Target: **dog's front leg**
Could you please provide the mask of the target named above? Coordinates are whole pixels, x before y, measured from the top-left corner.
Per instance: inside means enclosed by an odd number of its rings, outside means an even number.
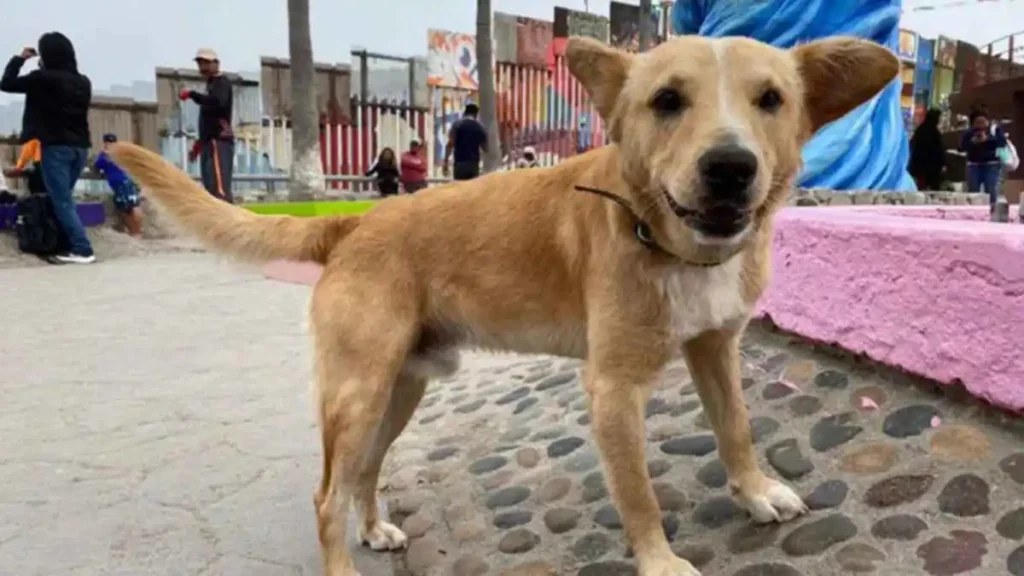
[[[787,521],[805,512],[807,508],[800,497],[788,486],[765,475],[758,464],[752,441],[747,409],[743,397],[740,372],[739,333],[725,331],[715,331],[705,333],[684,344],[684,354],[708,419],[714,430],[720,457],[727,471],[730,487],[737,502],[746,509],[756,522]]]
[[[662,528],[659,506],[647,471],[645,449],[646,437],[645,433],[644,406],[649,395],[649,384],[653,376],[647,381],[637,381],[637,375],[596,370],[591,367],[587,370],[587,389],[591,396],[592,430],[602,456],[613,501],[620,512],[625,530],[634,550],[638,562],[639,576],[700,576],[691,564],[673,554]]]

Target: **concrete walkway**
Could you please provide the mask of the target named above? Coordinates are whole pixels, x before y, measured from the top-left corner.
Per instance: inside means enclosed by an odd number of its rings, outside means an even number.
[[[319,466],[319,448],[309,392],[308,342],[303,327],[308,288],[265,280],[254,272],[197,253],[110,261],[89,267],[14,268],[0,271],[0,295],[8,313],[0,341],[0,576],[320,575],[311,497]],[[685,368],[674,366],[648,407],[649,463],[674,549],[713,576],[831,576],[835,574],[1024,576],[1024,456],[1020,427],[977,408],[958,405],[878,371],[809,351],[777,337],[753,333],[744,344],[746,387],[759,452],[771,474],[788,478],[815,511],[790,525],[755,528],[728,502],[723,472]],[[608,502],[575,363],[559,359],[469,355],[457,380],[434,383],[412,424],[393,450],[383,487],[392,517],[412,538],[404,554],[358,554],[362,574],[445,575],[633,574],[617,515]]]

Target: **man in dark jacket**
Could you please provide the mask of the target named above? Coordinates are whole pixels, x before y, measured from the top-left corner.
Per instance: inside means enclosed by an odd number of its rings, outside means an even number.
[[[195,61],[202,76],[206,78],[206,94],[191,90],[183,90],[180,94],[181,100],[191,100],[200,106],[199,124],[200,168],[203,183],[208,192],[228,202],[233,202],[232,183],[234,148],[234,139],[232,125],[232,110],[233,104],[232,85],[230,79],[221,74],[218,57],[213,50],[203,48],[196,53]]]
[[[54,262],[84,264],[95,262],[94,252],[78,215],[73,196],[73,190],[86,165],[90,140],[88,114],[92,93],[90,80],[78,72],[75,51],[69,39],[59,32],[51,32],[40,36],[37,49],[28,47],[9,61],[0,80],[0,91],[25,95],[23,123],[20,139],[23,143],[37,138],[42,148],[41,158],[42,173],[46,188],[52,199],[55,214],[70,241],[70,251],[54,257]],[[19,77],[24,62],[38,55],[41,59],[39,69]]]

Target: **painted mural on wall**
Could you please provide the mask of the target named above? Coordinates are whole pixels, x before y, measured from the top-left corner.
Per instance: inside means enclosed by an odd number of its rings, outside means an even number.
[[[939,35],[936,41],[935,59],[934,59],[936,67],[951,69],[955,68],[956,59],[957,41],[954,39]]]
[[[916,62],[919,39],[918,35],[914,32],[909,30],[901,29],[899,32],[899,37],[896,52],[897,56],[903,61],[912,63]]]
[[[547,54],[553,38],[553,26],[551,22],[523,17],[517,17],[516,46],[516,63],[522,66],[543,69],[547,68]]]
[[[567,38],[573,36],[580,36],[592,38],[607,43],[609,39],[609,19],[603,16],[569,9],[561,7],[555,7],[553,33],[556,38]]]
[[[610,43],[619,48],[633,52],[637,52],[639,48],[640,6],[612,1],[610,5],[609,19],[610,37]],[[651,22],[650,27],[655,44],[660,43],[662,40],[658,34],[659,26],[659,13],[653,10],[648,16]]]
[[[432,29],[428,31],[427,86],[455,88],[466,90],[478,90],[478,71],[475,35]]]
[[[782,48],[790,48],[798,43],[840,34],[859,36],[885,45],[894,51],[898,49],[901,0],[675,0],[671,22],[676,33],[716,37],[731,36],[748,36]],[[915,190],[915,185],[906,170],[910,152],[900,104],[902,83],[897,79],[873,99],[840,119],[824,127],[803,149],[804,169],[798,180],[798,186],[842,190],[873,189],[878,190]]]

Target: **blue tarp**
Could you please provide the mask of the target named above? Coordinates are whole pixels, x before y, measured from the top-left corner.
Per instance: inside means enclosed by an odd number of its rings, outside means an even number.
[[[784,49],[800,43],[835,35],[850,35],[870,39],[895,50],[898,43],[901,0],[676,0],[672,12],[672,22],[676,33],[717,37],[728,36],[748,36]],[[804,169],[798,181],[798,186],[829,188],[839,190],[916,190],[915,185],[906,170],[909,154],[908,143],[900,108],[902,80],[898,78],[876,98],[822,129],[803,149]]]

